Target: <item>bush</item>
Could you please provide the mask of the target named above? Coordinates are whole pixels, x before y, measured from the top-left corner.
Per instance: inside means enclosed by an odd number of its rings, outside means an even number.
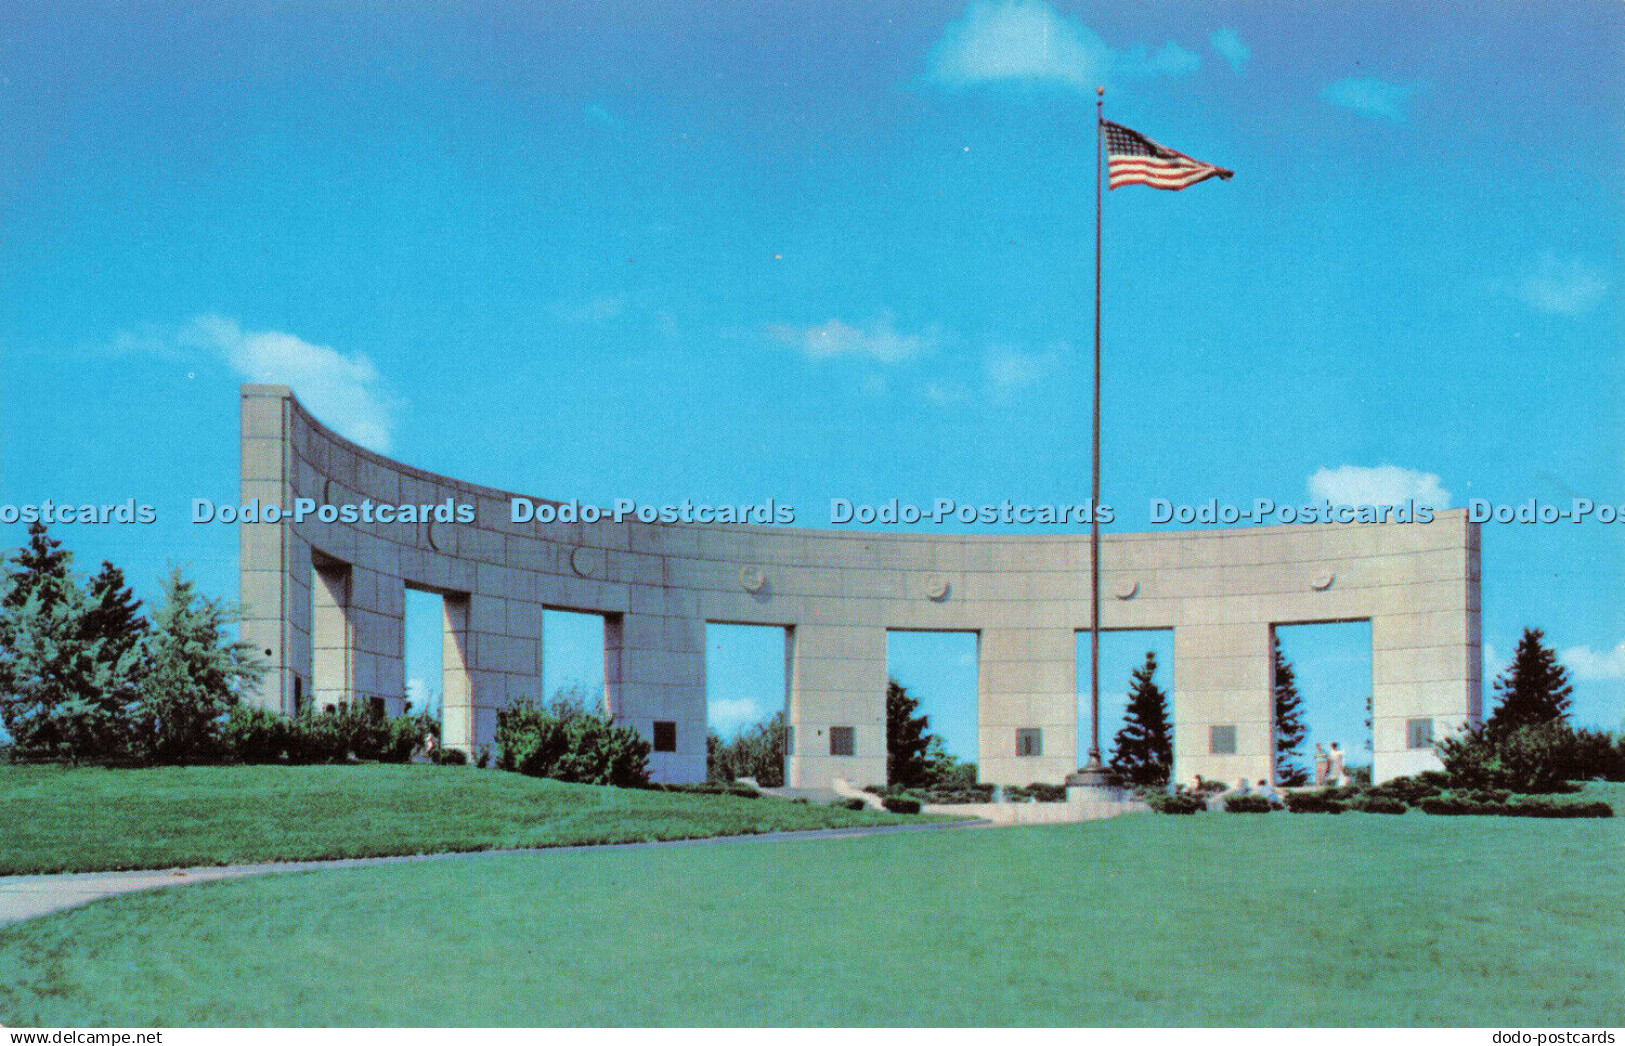
[[[437,747],[431,754],[431,761],[437,765],[467,765],[468,761],[467,753],[460,749],[454,748]]]
[[[889,811],[901,814],[918,814],[922,808],[921,802],[913,798],[902,796],[887,796],[882,799],[883,807]]]
[[[1005,790],[1007,796],[1018,797],[1024,801],[1028,800],[1043,803],[1066,802],[1066,789],[1064,785],[1058,785],[1036,782],[1024,787],[1012,787]]]
[[[1602,780],[1616,782],[1625,781],[1625,735],[1615,736],[1603,731],[1576,728],[1572,732],[1565,777],[1569,780]]]
[[[730,782],[742,777],[751,777],[764,787],[775,788],[784,786],[789,733],[784,712],[780,711],[768,720],[739,730],[732,740],[725,740],[715,732],[709,732],[707,740],[707,775],[710,780]]]
[[[1327,790],[1327,792],[1291,792],[1285,795],[1286,808],[1293,813],[1316,813],[1339,814],[1345,809],[1344,802],[1328,792],[1342,790]]]
[[[1206,810],[1206,800],[1200,795],[1187,792],[1154,795],[1147,799],[1152,809],[1159,813],[1175,815],[1190,815]]]
[[[1432,771],[1410,777],[1398,777],[1367,789],[1363,795],[1368,798],[1395,800],[1407,806],[1415,806],[1423,800],[1438,795],[1443,789],[1443,785],[1438,779],[1438,772]]]
[[[1471,816],[1509,813],[1506,804],[1495,804],[1476,801],[1463,795],[1446,793],[1421,800],[1418,806],[1427,814],[1439,816]]]
[[[1275,808],[1268,799],[1261,795],[1250,794],[1228,796],[1224,801],[1224,810],[1229,813],[1269,813]]]
[[[1551,793],[1564,791],[1568,780],[1586,772],[1585,762],[1598,759],[1595,737],[1579,735],[1564,722],[1557,720],[1518,728],[1498,736],[1480,728],[1437,742],[1436,747],[1452,787],[1464,789],[1500,788],[1520,793]]]
[[[391,720],[391,735],[380,757],[383,762],[398,763],[407,763],[419,749],[423,748],[432,741],[438,744],[440,729],[440,723],[425,712],[415,716],[400,716]]]
[[[528,775],[579,783],[625,787],[647,787],[650,744],[630,726],[616,724],[609,716],[587,709],[576,701],[556,700],[546,708],[528,699],[497,712],[498,766]],[[489,749],[482,749],[480,766],[489,761]]]
[[[1512,816],[1544,818],[1610,818],[1615,815],[1611,804],[1602,801],[1568,802],[1536,798],[1520,798],[1508,804],[1507,813]]]
[[[676,793],[714,795],[731,795],[737,797],[754,799],[760,797],[761,793],[747,785],[733,782],[706,781],[697,783],[671,783],[650,786],[656,790]]]
[[[1408,805],[1398,799],[1368,795],[1355,800],[1349,804],[1349,809],[1364,813],[1392,815],[1407,813]]]
[[[240,762],[248,764],[264,764],[278,762],[286,749],[288,740],[288,721],[286,717],[266,709],[254,706],[238,705],[231,710],[223,729],[223,741],[228,754]]]
[[[973,784],[967,785],[935,785],[925,788],[889,793],[915,798],[927,803],[943,805],[959,805],[988,803],[992,801],[996,786],[988,784]],[[1006,789],[1007,796],[1013,789]]]
[[[289,764],[299,765],[347,762],[350,742],[348,725],[336,710],[330,708],[320,713],[305,712],[286,721],[286,750]]]
[[[830,805],[837,808],[842,808],[853,811],[859,811],[865,809],[867,804],[861,799],[853,797],[841,797],[832,802]]]

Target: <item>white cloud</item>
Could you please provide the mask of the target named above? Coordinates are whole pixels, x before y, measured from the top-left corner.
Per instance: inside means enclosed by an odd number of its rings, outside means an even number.
[[[180,336],[181,345],[217,352],[242,378],[255,383],[288,384],[316,417],[349,439],[380,452],[389,451],[394,414],[399,403],[386,394],[380,374],[365,354],[345,354],[333,348],[309,343],[289,333],[245,331],[233,320],[211,315],[199,317]]]
[[[1451,494],[1440,486],[1438,475],[1387,465],[1372,467],[1345,465],[1334,469],[1320,468],[1307,481],[1310,498],[1316,501],[1328,500],[1337,505],[1394,505],[1413,499],[1418,503],[1441,509],[1448,508]]]
[[[1611,650],[1599,653],[1584,645],[1567,648],[1561,652],[1560,660],[1571,669],[1575,678],[1583,680],[1610,680],[1625,679],[1625,640]]]
[[[1042,0],[975,0],[959,19],[949,24],[928,57],[927,80],[952,89],[997,82],[1021,82],[1087,90],[1111,80],[1184,75],[1200,67],[1200,57],[1170,41],[1151,54],[1144,47],[1116,52],[1095,32]]]
[[[1561,259],[1551,253],[1545,253],[1517,286],[1517,296],[1526,304],[1540,312],[1571,316],[1582,314],[1602,303],[1610,287],[1604,272],[1578,259]]]
[[[733,734],[741,728],[761,722],[767,718],[763,709],[755,700],[748,698],[720,699],[711,701],[708,706],[708,717],[710,727],[725,738]]]
[[[1481,648],[1484,677],[1487,683],[1492,680],[1505,668],[1505,664],[1501,661],[1499,649],[1492,643],[1484,641]]]
[[[1410,98],[1423,89],[1422,83],[1404,83],[1388,81],[1375,77],[1355,77],[1328,83],[1321,91],[1321,98],[1329,104],[1346,109],[1367,117],[1393,123],[1401,123],[1407,119]]]
[[[887,364],[903,363],[933,350],[941,335],[935,327],[908,335],[895,330],[890,315],[883,315],[865,326],[853,326],[834,318],[812,327],[798,328],[781,325],[770,325],[767,330],[771,338],[795,346],[811,359],[819,360],[846,356],[864,358]]]
[[[984,369],[990,391],[996,396],[1006,395],[1036,384],[1057,367],[1061,360],[1062,350],[1056,347],[1042,352],[1029,352],[1000,346],[989,351],[984,363]]]
[[[1235,30],[1228,28],[1221,28],[1210,35],[1209,43],[1213,50],[1226,60],[1234,71],[1239,72],[1250,58],[1251,52]]]

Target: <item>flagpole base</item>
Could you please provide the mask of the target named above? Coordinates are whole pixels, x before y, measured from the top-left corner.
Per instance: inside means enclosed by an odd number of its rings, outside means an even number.
[[[1096,757],[1065,778],[1067,802],[1071,804],[1093,804],[1122,801],[1123,790],[1113,783],[1107,768]]]

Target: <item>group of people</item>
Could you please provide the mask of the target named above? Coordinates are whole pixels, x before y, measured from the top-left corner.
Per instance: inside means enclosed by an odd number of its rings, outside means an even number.
[[[1346,787],[1350,782],[1344,763],[1344,753],[1337,742],[1331,742],[1329,749],[1323,744],[1316,744],[1313,782],[1315,787]],[[1209,782],[1197,773],[1191,790],[1197,793],[1211,793],[1210,805],[1228,796],[1250,794],[1261,795],[1273,804],[1280,804],[1282,800],[1279,792],[1273,783],[1267,779],[1259,779],[1255,786],[1246,779],[1240,780],[1234,787],[1222,788],[1222,782]]]
[[[1321,744],[1316,745],[1314,780],[1316,787],[1332,786],[1341,788],[1347,786],[1349,780],[1344,764],[1344,753],[1336,741],[1330,743],[1330,752]]]

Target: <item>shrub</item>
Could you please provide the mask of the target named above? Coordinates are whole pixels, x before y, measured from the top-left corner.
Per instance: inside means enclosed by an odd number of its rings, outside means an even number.
[[[918,814],[922,808],[922,804],[918,799],[902,796],[887,796],[882,799],[883,807],[889,811],[901,814]]]
[[[677,793],[715,795],[730,795],[743,798],[758,798],[761,793],[747,785],[734,782],[707,781],[695,783],[670,783],[650,786],[656,790]]]
[[[923,802],[944,805],[958,805],[987,803],[992,801],[996,785],[972,784],[970,785],[936,785],[926,788],[892,792],[888,793],[919,799]],[[1006,788],[1006,795],[1010,794],[1014,790]]]
[[[1261,795],[1251,794],[1228,796],[1224,801],[1224,810],[1229,813],[1269,813],[1274,809],[1273,805],[1268,799]]]
[[[1286,808],[1293,813],[1317,813],[1340,814],[1345,808],[1342,800],[1324,792],[1290,792],[1285,797]]]
[[[1564,722],[1555,720],[1495,734],[1480,728],[1437,742],[1436,747],[1452,787],[1467,789],[1499,788],[1521,793],[1550,793],[1564,791],[1569,778],[1584,773],[1581,763],[1597,758],[1595,739],[1581,737]]]
[[[263,708],[245,705],[238,705],[231,710],[223,729],[223,739],[228,755],[243,763],[260,764],[277,762],[285,751],[288,739],[288,721],[286,717]]]
[[[1408,809],[1407,804],[1397,799],[1378,796],[1372,796],[1368,795],[1352,801],[1349,805],[1349,809],[1364,813],[1393,815],[1406,813]]]
[[[299,765],[346,762],[349,754],[349,733],[347,725],[337,710],[330,708],[320,713],[307,712],[286,721],[286,750],[289,763]]]
[[[1507,812],[1506,804],[1492,804],[1475,801],[1463,795],[1446,793],[1421,800],[1418,806],[1427,814],[1441,816],[1465,816],[1494,814]]]
[[[1185,792],[1154,795],[1147,799],[1152,809],[1159,813],[1175,815],[1187,815],[1206,810],[1206,801],[1201,795]]]
[[[1568,802],[1536,798],[1519,798],[1508,805],[1506,813],[1513,816],[1544,818],[1610,818],[1615,815],[1611,804],[1602,801]]]
[[[465,751],[455,748],[437,747],[431,755],[431,760],[437,765],[467,765],[468,757]]]
[[[1049,803],[1066,801],[1066,789],[1064,785],[1059,785],[1036,782],[1024,787],[1012,787],[1005,790],[1007,796],[1017,795],[1035,802]]]
[[[715,732],[708,733],[707,742],[707,775],[710,780],[731,782],[742,777],[749,777],[768,788],[782,787],[785,781],[785,762],[787,754],[789,732],[784,712],[780,711],[768,720],[740,729],[731,740],[725,740]]]
[[[625,787],[645,787],[649,784],[648,762],[651,746],[632,727],[617,724],[609,716],[590,710],[575,701],[556,700],[546,708],[526,699],[497,713],[498,766],[528,775],[581,783]],[[481,749],[482,766],[490,759],[489,749]]]
[[[834,807],[847,809],[853,811],[859,811],[865,809],[867,804],[861,799],[853,797],[841,797],[829,804]]]
[[[1572,733],[1565,776],[1569,780],[1601,780],[1617,782],[1625,781],[1625,735],[1615,736],[1603,731],[1576,728]]]
[[[440,723],[426,713],[415,716],[403,715],[388,720],[389,732],[378,757],[380,761],[390,763],[408,763],[413,755],[431,739],[439,740]]]
[[[1390,799],[1397,801],[1407,806],[1415,806],[1423,800],[1438,795],[1442,790],[1442,784],[1428,775],[1436,772],[1409,777],[1398,777],[1367,789],[1364,795],[1369,798]]]

